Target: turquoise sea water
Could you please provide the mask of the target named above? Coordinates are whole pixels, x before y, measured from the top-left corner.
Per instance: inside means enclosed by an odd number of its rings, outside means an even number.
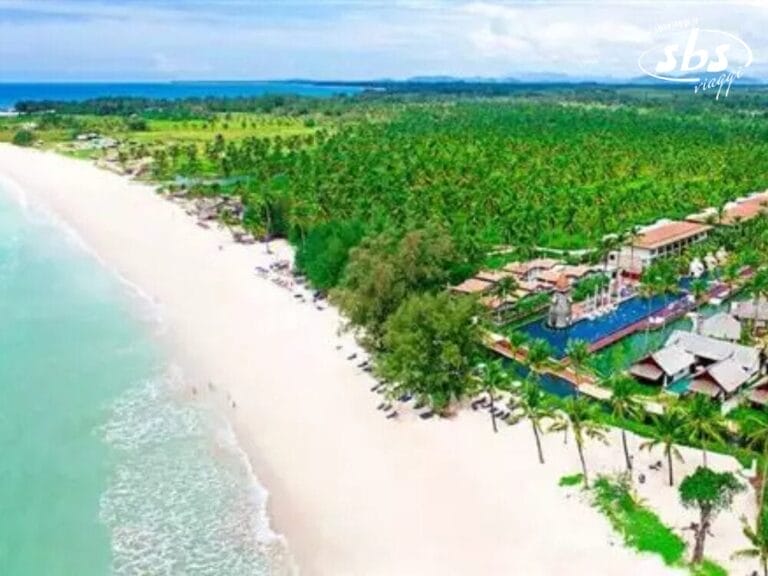
[[[30,100],[78,101],[101,97],[141,97],[161,99],[199,98],[212,97],[231,98],[260,96],[266,94],[289,94],[314,97],[329,97],[339,93],[352,94],[360,91],[360,87],[321,85],[297,82],[156,82],[154,83],[0,83],[0,109],[10,108],[19,101]]]
[[[256,575],[268,573],[270,559],[280,547],[278,539],[271,542],[264,515],[264,495],[256,483],[227,425],[213,411],[191,401],[180,373],[166,362],[155,339],[159,326],[147,304],[87,252],[71,234],[37,211],[24,209],[8,191],[0,189],[0,576],[182,575]]]

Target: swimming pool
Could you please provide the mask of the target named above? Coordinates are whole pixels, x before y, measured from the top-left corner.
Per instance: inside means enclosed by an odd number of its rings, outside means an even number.
[[[543,339],[551,345],[555,352],[555,358],[563,358],[568,340],[581,340],[591,343],[595,342],[628,326],[648,316],[654,315],[673,303],[678,301],[685,297],[684,292],[675,295],[657,296],[650,298],[633,297],[619,304],[616,310],[603,316],[593,319],[586,319],[579,321],[565,329],[553,329],[548,327],[544,318],[539,319],[521,327],[520,331],[533,339]]]
[[[671,384],[667,387],[667,391],[674,394],[681,395],[685,394],[688,390],[692,382],[692,377],[688,376],[677,381]]]
[[[541,389],[548,393],[561,398],[565,398],[577,395],[577,391],[573,385],[565,379],[549,374],[536,374],[539,385]],[[531,371],[528,367],[511,360],[505,358],[504,365],[509,369],[521,380],[525,379]]]

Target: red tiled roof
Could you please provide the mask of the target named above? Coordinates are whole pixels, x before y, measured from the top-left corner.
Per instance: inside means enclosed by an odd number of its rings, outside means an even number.
[[[480,298],[480,303],[487,308],[491,310],[496,310],[507,304],[512,304],[516,302],[517,298],[511,296],[504,299],[498,296],[489,296]]]
[[[763,405],[768,405],[768,389],[761,387],[754,389],[749,393],[749,398],[752,402]]]
[[[730,208],[726,209],[722,219],[722,224],[732,224],[738,220],[744,221],[753,218],[768,208],[768,197],[761,195],[761,196],[750,198]]]
[[[481,280],[492,282],[497,282],[505,278],[510,278],[514,276],[511,272],[502,270],[482,270],[477,273],[475,277]]]
[[[456,286],[452,287],[452,291],[461,293],[470,294],[482,293],[490,289],[494,283],[476,278],[470,278]]]
[[[545,270],[550,269],[561,263],[559,260],[548,258],[538,258],[525,262],[514,262],[507,264],[504,268],[505,271],[515,274],[526,274],[531,271],[537,269],[543,269]]]
[[[592,269],[590,266],[580,265],[567,265],[563,267],[563,271],[566,276],[576,278],[580,278],[592,271]]]
[[[761,193],[730,205],[724,210],[720,223],[726,225],[730,225],[738,221],[745,221],[753,218],[768,209],[768,193]],[[712,212],[708,213],[702,212],[688,217],[687,220],[694,222],[699,222],[703,223],[713,219],[717,222],[717,212]]]
[[[663,371],[659,368],[650,362],[646,361],[644,362],[640,362],[634,365],[630,369],[630,374],[641,379],[651,381],[658,381],[663,375]]]
[[[721,388],[710,380],[708,380],[697,378],[690,385],[688,390],[703,394],[712,398],[714,398],[722,392]]]
[[[503,268],[503,270],[516,275],[525,274],[525,267],[523,263],[517,262],[512,262],[507,264]]]
[[[556,284],[563,275],[560,271],[552,269],[548,270],[544,270],[536,274],[536,279],[545,282],[549,284]]]
[[[634,242],[634,247],[650,249],[656,248],[697,235],[703,232],[710,230],[711,226],[706,225],[693,222],[685,222],[675,221],[669,223],[660,225],[650,229],[640,234]]]

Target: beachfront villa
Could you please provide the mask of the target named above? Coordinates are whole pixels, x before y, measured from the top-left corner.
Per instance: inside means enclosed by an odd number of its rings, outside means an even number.
[[[658,259],[681,254],[687,248],[706,239],[711,226],[695,222],[662,220],[652,225],[642,228],[632,241],[618,250],[610,253],[608,257],[608,263],[613,267],[623,270],[628,276],[639,277],[645,269]]]
[[[513,262],[504,266],[503,270],[511,274],[520,281],[525,281],[532,282],[537,281],[540,274],[550,271],[563,263],[558,260],[549,258],[538,258],[525,262]]]
[[[714,208],[708,208],[698,213],[689,216],[685,219],[690,222],[706,224],[713,224],[729,226],[752,219],[761,214],[765,214],[768,210],[768,191],[755,193],[747,197],[739,198],[724,205],[721,211]]]
[[[738,342],[741,338],[742,334],[742,326],[740,321],[733,316],[725,312],[720,312],[702,320],[696,315],[694,319],[694,327],[693,331],[707,337],[734,342]]]
[[[740,321],[750,323],[754,325],[757,330],[764,330],[768,324],[768,301],[764,298],[760,298],[757,303],[752,299],[739,302],[733,304],[731,310],[731,314]]]
[[[630,368],[630,374],[643,383],[660,386],[665,388],[684,379],[690,379],[687,391],[706,395],[712,398],[722,400],[730,398],[751,381],[755,380],[761,373],[763,364],[760,352],[754,348],[694,333],[677,330],[671,334],[663,348],[646,356]]]

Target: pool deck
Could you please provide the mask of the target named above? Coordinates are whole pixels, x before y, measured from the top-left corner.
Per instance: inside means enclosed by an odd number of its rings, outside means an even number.
[[[650,316],[646,316],[603,337],[589,344],[589,352],[594,353],[611,345],[626,337],[646,329],[653,330],[659,329],[706,304],[713,299],[723,299],[732,296],[740,290],[754,272],[748,267],[741,273],[737,282],[731,285],[719,283],[712,287],[696,301],[686,297],[680,298]],[[580,393],[593,398],[604,401],[612,398],[612,392],[598,385],[595,377],[590,374],[577,374],[569,364],[569,359],[565,357],[553,361],[550,366],[542,367],[539,372],[564,380]],[[522,364],[527,364],[527,353],[524,347],[513,347],[508,339],[499,335],[489,333],[485,343],[488,348],[501,356]]]
[[[740,285],[731,287],[725,284],[717,284],[710,289],[699,300],[695,302],[685,298],[676,301],[653,316],[662,321],[658,322],[652,322],[650,317],[643,318],[597,340],[589,345],[590,352],[596,352],[607,347],[628,336],[646,329],[654,330],[659,329],[671,322],[681,318],[686,314],[706,304],[714,298],[721,299],[731,296],[740,289]],[[741,276],[745,280],[751,272],[747,271]]]

